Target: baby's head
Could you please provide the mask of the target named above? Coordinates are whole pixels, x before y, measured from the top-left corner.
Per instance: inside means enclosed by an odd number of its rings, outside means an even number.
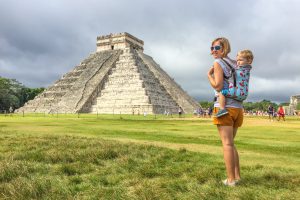
[[[251,51],[249,50],[242,50],[238,52],[237,57],[237,65],[239,66],[248,64],[252,64],[253,59],[254,57]]]

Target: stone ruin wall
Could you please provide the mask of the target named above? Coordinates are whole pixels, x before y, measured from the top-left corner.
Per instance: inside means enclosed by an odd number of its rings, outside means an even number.
[[[286,113],[289,115],[297,115],[297,114],[299,115],[300,114],[300,110],[297,110],[297,106],[300,102],[300,95],[293,95],[295,96],[291,96],[290,99],[290,104],[287,108]]]
[[[140,51],[143,51],[143,48],[144,42],[133,36],[128,33],[124,32],[126,33],[112,34],[104,36],[98,36],[97,39],[97,52],[101,51],[110,50],[123,49],[128,48],[130,47]]]
[[[195,109],[200,107],[199,103],[197,102],[186,93],[169,75],[153,60],[153,58],[141,52],[138,52],[138,53],[144,62],[149,68],[153,73],[154,75],[164,87],[167,91],[178,104],[178,105],[182,107],[184,112],[189,113],[193,113]]]
[[[81,75],[85,70],[87,66],[88,63],[94,58],[95,54],[91,54],[88,58],[83,61],[70,72],[69,72],[64,75],[57,81],[51,86],[47,88],[44,92],[35,97],[34,99],[27,102],[23,107],[15,111],[18,112],[34,112],[43,113],[45,112],[50,113],[54,113],[56,110],[57,105],[61,100],[61,99],[70,89],[75,83]]]
[[[115,63],[118,60],[119,56],[122,52],[121,50],[116,50],[114,51],[108,51],[101,53],[96,53],[95,59],[89,65],[89,70],[86,71],[85,76],[81,76],[77,83],[71,88],[68,94],[62,100],[58,105],[58,112],[62,112],[66,111],[72,113],[83,112],[87,112],[89,107],[91,106],[91,99],[95,96],[104,80],[106,76],[110,69]]]
[[[122,51],[118,50],[113,51],[106,51],[104,52],[91,54],[91,55],[77,66],[71,71],[65,74],[62,78],[57,81],[51,86],[32,100],[27,102],[24,106],[15,112],[21,112],[54,113],[69,113],[84,112],[87,110],[86,107],[89,101],[87,99],[91,98],[97,89],[97,85],[101,85],[101,82],[113,63],[115,63]]]

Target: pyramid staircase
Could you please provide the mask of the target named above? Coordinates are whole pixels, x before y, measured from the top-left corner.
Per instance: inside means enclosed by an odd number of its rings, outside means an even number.
[[[178,109],[178,105],[161,85],[159,81],[142,61],[135,50],[129,48],[124,50],[123,54],[119,57],[119,61],[116,62],[116,66],[112,70],[100,93],[98,95],[91,111],[93,113],[127,113],[125,114],[134,113],[163,113],[165,109],[174,113]]]

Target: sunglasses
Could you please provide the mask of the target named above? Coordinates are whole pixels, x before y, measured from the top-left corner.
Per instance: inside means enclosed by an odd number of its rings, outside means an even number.
[[[217,45],[218,46],[213,46],[209,49],[211,49],[211,51],[216,50],[216,51],[221,49],[221,46]]]

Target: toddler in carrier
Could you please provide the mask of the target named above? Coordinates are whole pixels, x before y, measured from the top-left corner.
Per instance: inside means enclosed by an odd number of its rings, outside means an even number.
[[[242,101],[246,99],[248,94],[248,88],[250,75],[250,71],[252,67],[251,65],[253,60],[253,55],[251,51],[249,50],[243,50],[238,52],[237,57],[237,68],[235,69],[228,63],[224,60],[223,60],[226,64],[231,70],[231,76],[226,78],[224,74],[224,78],[228,83],[229,84],[224,84],[223,89],[218,93],[218,97],[220,108],[215,117],[220,117],[224,115],[228,114],[228,112],[225,107],[226,102],[226,98],[231,98],[240,101]]]

